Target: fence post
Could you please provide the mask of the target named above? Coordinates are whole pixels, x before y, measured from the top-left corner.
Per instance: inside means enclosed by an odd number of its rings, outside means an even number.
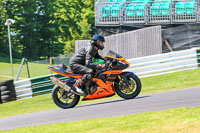
[[[26,66],[27,68],[28,78],[30,78],[30,74],[29,70],[28,61],[29,60],[25,59]]]
[[[50,59],[50,65],[51,67],[53,63],[52,58],[53,57],[48,58]]]

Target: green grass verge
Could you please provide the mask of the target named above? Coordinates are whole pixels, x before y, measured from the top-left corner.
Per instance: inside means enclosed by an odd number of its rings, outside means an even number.
[[[179,72],[168,74],[151,77],[141,78],[142,84],[142,90],[140,95],[148,94],[152,93],[161,92],[179,89],[187,88],[191,87],[200,86],[200,69],[194,69],[196,70],[191,70]],[[58,108],[53,102],[50,94],[46,95],[38,96],[28,99],[22,100],[5,103],[0,105],[0,118],[16,115],[29,113],[43,111],[47,110],[56,109]],[[116,95],[115,96],[107,98],[100,99],[87,101],[83,101],[79,102],[79,105],[84,104],[99,102],[110,100],[119,99],[120,97]]]
[[[171,109],[169,110],[152,112],[129,115],[117,117],[102,118],[86,120],[74,122],[61,123],[55,124],[44,125],[32,127],[24,128],[17,129],[8,131],[3,131],[6,133],[24,133],[31,132],[54,133],[59,132],[68,133],[66,132],[75,133],[104,133],[102,132],[111,133],[198,133],[200,130],[200,116],[199,111],[200,113],[200,107],[196,107],[194,108],[187,108]]]
[[[161,92],[173,90],[184,88],[189,88],[191,87],[200,86],[200,69],[193,69],[195,70],[190,70],[184,71],[168,74],[157,76],[150,77],[144,78],[142,78],[142,85],[143,83],[142,93],[146,94],[149,93]]]
[[[36,77],[38,76],[50,74],[50,70],[48,68],[49,65],[47,64],[41,64],[43,65],[36,63],[28,63],[29,67],[30,76],[32,77]],[[6,80],[13,78],[12,77],[8,78],[10,77],[4,77],[5,76],[11,76],[11,65],[8,65],[8,63],[2,63],[1,61],[0,66],[1,66],[0,73],[0,81],[4,81],[5,79],[6,78]],[[20,76],[23,80],[23,78],[28,78],[28,74],[27,70],[26,65],[23,65],[22,70],[20,74]],[[13,64],[13,67],[14,79],[16,78],[20,65],[21,64]]]

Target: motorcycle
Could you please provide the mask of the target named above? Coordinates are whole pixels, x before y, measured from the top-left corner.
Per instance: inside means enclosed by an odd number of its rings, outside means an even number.
[[[130,72],[124,72],[123,70],[129,67],[130,63],[123,57],[116,53],[112,51],[110,51],[105,55],[104,59],[107,61],[105,63],[105,61],[101,59],[95,59],[92,61],[98,64],[106,64],[107,68],[108,69],[99,70],[95,70],[95,73],[93,79],[85,84],[84,83],[83,89],[85,93],[83,96],[84,96],[83,100],[101,98],[114,95],[116,93],[122,98],[126,99],[130,99],[134,98],[139,95],[142,86],[140,80],[134,73]],[[68,67],[62,64],[62,65],[53,66],[49,66],[48,69],[63,76],[68,77],[68,79],[66,80],[61,80],[55,77],[56,76],[51,77],[51,80],[55,85],[52,90],[52,98],[55,104],[59,107],[64,109],[71,108],[77,105],[80,99],[80,94],[76,94],[71,88],[73,86],[77,79],[79,79],[83,76],[81,74],[75,73]]]

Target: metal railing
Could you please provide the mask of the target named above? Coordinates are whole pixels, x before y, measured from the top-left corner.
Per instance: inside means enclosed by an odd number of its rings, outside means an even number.
[[[143,0],[144,1],[138,0],[139,1],[133,0],[129,0],[126,2],[109,2],[109,0],[105,0],[103,1],[99,1],[95,3],[95,23],[97,26],[100,25],[115,25],[136,24],[160,24],[187,23],[199,23],[200,21],[200,16],[199,18],[200,12],[200,4],[199,0],[194,1],[188,0],[181,0],[183,1],[177,0],[157,0],[153,1]]]
[[[133,72],[140,77],[145,77],[158,75],[175,72],[186,70],[195,69],[197,69],[200,64],[200,58],[199,60],[200,53],[200,49],[194,48],[187,50],[179,51],[168,53],[155,55],[144,57],[137,58],[128,60],[131,64],[129,68],[124,71],[129,71]]]
[[[54,85],[51,81],[50,78],[52,76],[56,76],[58,78],[64,80],[62,79],[66,79],[69,77],[65,77],[57,74],[50,74],[52,75],[48,75],[37,77],[24,80],[16,81],[13,83],[15,84],[16,96],[18,100],[21,99],[30,98],[34,96],[46,94],[50,93]]]

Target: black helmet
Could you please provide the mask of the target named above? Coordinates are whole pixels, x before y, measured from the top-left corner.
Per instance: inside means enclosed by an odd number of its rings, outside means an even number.
[[[105,42],[105,38],[103,36],[99,35],[95,34],[97,35],[93,35],[92,40],[93,41],[95,41],[91,44],[94,44],[98,49],[103,50],[104,48],[105,47],[100,45],[100,41],[103,42]]]

